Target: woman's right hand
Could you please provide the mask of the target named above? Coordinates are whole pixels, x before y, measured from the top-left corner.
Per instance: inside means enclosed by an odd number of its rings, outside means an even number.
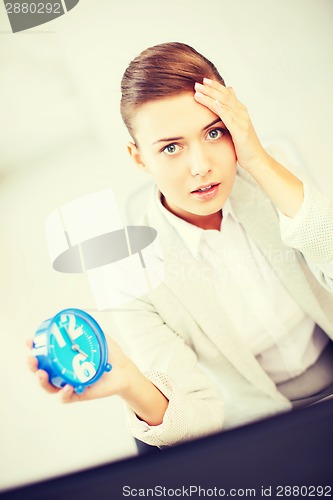
[[[72,386],[67,384],[64,388],[60,389],[55,387],[49,383],[49,378],[47,372],[38,368],[38,362],[35,356],[28,357],[28,364],[31,370],[35,373],[39,383],[42,388],[49,393],[58,393],[61,402],[65,403],[81,401],[86,401],[118,394],[139,417],[150,425],[159,425],[163,420],[164,415],[168,405],[168,400],[150,380],[146,378],[130,358],[126,356],[118,344],[112,339],[106,335],[109,354],[108,361],[112,366],[112,371],[104,373],[100,379],[94,384],[85,388],[83,393],[77,394]],[[33,344],[33,340],[28,340],[27,343],[30,350]]]
[[[31,371],[35,374],[39,384],[45,391],[51,394],[58,393],[61,401],[65,403],[90,400],[110,396],[116,394],[120,396],[125,395],[130,386],[133,372],[136,368],[132,361],[125,355],[119,345],[113,339],[106,335],[108,347],[109,357],[108,361],[112,366],[112,371],[104,373],[100,379],[94,384],[85,388],[83,393],[77,394],[72,386],[68,384],[61,389],[54,386],[49,382],[49,377],[47,372],[38,368],[38,361],[36,357],[31,355],[28,358],[28,365]],[[30,338],[27,342],[28,349],[32,349],[33,342]]]

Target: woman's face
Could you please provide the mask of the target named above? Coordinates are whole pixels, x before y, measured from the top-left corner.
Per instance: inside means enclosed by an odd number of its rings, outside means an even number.
[[[186,221],[203,228],[218,228],[221,215],[221,210],[232,189],[236,174],[236,156],[232,140],[220,118],[209,109],[195,101],[191,91],[176,96],[146,103],[139,108],[132,121],[137,144],[129,143],[128,148],[132,157],[139,166],[153,177],[155,183],[164,197],[163,203],[168,210]]]

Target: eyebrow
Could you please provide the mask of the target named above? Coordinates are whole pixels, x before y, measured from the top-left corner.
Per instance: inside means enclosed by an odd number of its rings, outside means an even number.
[[[185,138],[181,136],[176,137],[164,138],[158,140],[151,144],[154,145],[161,142],[167,142],[180,140]],[[222,122],[221,118],[217,118],[212,122],[204,127],[202,130],[203,131],[204,131],[217,123]]]

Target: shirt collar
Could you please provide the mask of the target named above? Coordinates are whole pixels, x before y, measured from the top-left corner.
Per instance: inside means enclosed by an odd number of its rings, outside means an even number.
[[[159,190],[156,188],[155,197],[155,201],[160,211],[166,219],[176,231],[179,236],[187,248],[195,258],[199,258],[199,249],[201,240],[205,237],[206,231],[178,217],[165,208],[161,201],[162,196]],[[232,206],[229,199],[227,199],[223,207],[223,217],[220,232],[226,223],[227,219],[231,217],[236,220],[237,220],[234,214]]]

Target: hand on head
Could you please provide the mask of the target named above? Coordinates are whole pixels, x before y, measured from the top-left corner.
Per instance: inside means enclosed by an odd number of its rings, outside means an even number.
[[[253,126],[246,107],[238,100],[234,91],[231,87],[226,87],[220,83],[204,77],[203,83],[195,82],[195,92],[194,97],[196,101],[205,106],[220,117],[223,122],[230,133],[234,144],[238,162],[241,167],[245,169],[250,169],[264,157],[266,153],[259,140]]]

